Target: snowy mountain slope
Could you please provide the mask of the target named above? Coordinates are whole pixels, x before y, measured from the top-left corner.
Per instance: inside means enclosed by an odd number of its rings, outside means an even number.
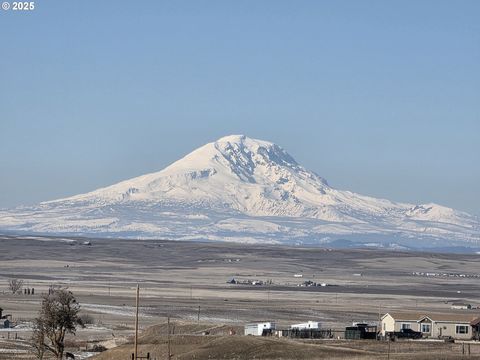
[[[204,239],[234,241],[323,243],[334,239],[350,237],[372,239],[382,242],[395,242],[421,245],[461,243],[476,245],[480,238],[480,220],[469,214],[434,204],[415,205],[398,203],[334,189],[323,178],[301,166],[286,152],[275,144],[238,135],[232,135],[204,145],[161,171],[141,176],[84,194],[42,203],[37,206],[0,211],[0,229],[44,233],[102,234],[108,236],[150,237],[174,239]]]

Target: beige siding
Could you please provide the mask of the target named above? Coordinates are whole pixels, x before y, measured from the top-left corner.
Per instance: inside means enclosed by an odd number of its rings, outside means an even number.
[[[416,318],[417,314],[401,313],[398,314],[394,313],[386,313],[382,319],[381,324],[381,334],[384,336],[386,332],[398,332],[406,325],[406,327],[416,331],[422,332],[422,324],[430,323],[430,332],[423,332],[424,337],[438,338],[441,337],[450,337],[455,339],[464,340],[472,339],[474,337],[472,325],[470,325],[471,321],[477,319],[475,316],[462,316],[455,314],[447,314],[430,316],[420,315]],[[466,333],[457,333],[457,326],[462,326],[466,328]]]
[[[456,339],[465,340],[472,338],[472,327],[467,323],[462,323],[440,322],[434,322],[432,337],[451,337]],[[457,325],[466,326],[467,328],[467,334],[457,334],[456,329]]]
[[[427,318],[419,322],[419,331],[422,332],[424,338],[425,337],[432,337],[432,335],[433,325],[431,321]],[[426,332],[423,332],[422,329],[422,324],[425,324],[430,326],[430,331]]]
[[[385,332],[389,332],[394,331],[395,321],[391,315],[387,314],[382,320],[381,329],[381,333],[383,337],[385,334]]]
[[[392,331],[398,332],[402,328],[402,324],[408,324],[412,330],[418,331],[419,325],[415,319],[413,320],[397,320],[393,318],[390,314],[386,314],[386,316],[382,319],[381,328],[381,334],[384,336],[386,332],[394,332]]]
[[[401,330],[403,326],[403,324],[405,324],[409,325],[409,328],[415,331],[419,331],[419,325],[417,321],[415,320],[397,320],[395,323],[395,330],[393,331],[397,331],[397,332]]]

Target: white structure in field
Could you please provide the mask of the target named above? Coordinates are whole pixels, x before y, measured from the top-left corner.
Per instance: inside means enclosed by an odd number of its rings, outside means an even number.
[[[313,321],[309,321],[305,323],[295,324],[290,326],[291,329],[297,329],[301,330],[306,329],[319,329],[320,327],[320,323],[318,322]]]
[[[275,329],[275,322],[270,322],[266,321],[268,322],[263,322],[246,324],[244,330],[244,334],[247,335],[260,336],[273,332]]]

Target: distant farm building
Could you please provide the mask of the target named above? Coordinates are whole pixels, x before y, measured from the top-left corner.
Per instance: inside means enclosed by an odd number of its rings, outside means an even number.
[[[451,304],[451,309],[464,310],[468,310],[472,309],[472,305],[468,303],[459,302],[455,302]]]
[[[264,282],[263,280],[253,279],[240,280],[233,278],[229,279],[231,280],[227,280],[227,284],[249,285],[253,285],[257,286],[268,285],[272,284],[271,280],[268,280]]]
[[[275,330],[276,326],[275,327],[275,322],[267,321],[263,322],[246,324],[244,330],[244,334],[246,335],[261,336],[265,336],[272,335]]]

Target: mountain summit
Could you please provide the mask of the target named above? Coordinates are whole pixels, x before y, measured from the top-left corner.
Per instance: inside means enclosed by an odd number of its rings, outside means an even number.
[[[279,146],[269,142],[249,138],[243,135],[232,135],[220,139],[215,142],[204,145],[161,171],[131,179],[93,192],[51,202],[45,204],[85,202],[109,204],[136,202],[180,201],[198,204],[210,209],[223,209],[227,207],[242,213],[254,216],[294,216],[319,217],[315,213],[317,209],[312,206],[316,198],[325,196],[328,186],[325,180],[302,167],[286,152]],[[322,201],[318,198],[317,205],[321,205]]]
[[[378,244],[391,243],[410,245],[438,246],[455,243],[475,245],[480,239],[480,224],[477,218],[468,214],[434,204],[402,204],[335,189],[329,186],[326,180],[297,163],[286,151],[276,144],[239,135],[230,135],[200,147],[161,171],[141,176],[84,194],[42,203],[37,206],[0,212],[0,229],[41,233],[95,234],[108,236],[141,237],[175,239],[201,239],[258,242],[326,243],[341,238]]]

